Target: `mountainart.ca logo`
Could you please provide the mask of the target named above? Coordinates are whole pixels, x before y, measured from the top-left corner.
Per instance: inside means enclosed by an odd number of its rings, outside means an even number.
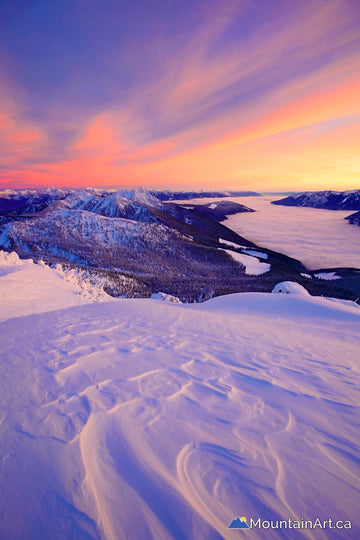
[[[246,522],[246,517],[240,517],[242,518],[237,517],[235,520],[235,518],[233,519],[228,527],[230,529],[248,529],[250,528]]]
[[[231,523],[229,524],[228,529],[250,529],[254,528],[265,529],[318,529],[316,528],[325,529],[352,529],[352,524],[350,520],[335,520],[331,518],[324,520],[318,518],[311,520],[307,520],[303,518],[296,520],[290,518],[282,520],[263,520],[260,518],[255,519],[250,518],[248,525],[246,517],[238,517],[232,519]]]

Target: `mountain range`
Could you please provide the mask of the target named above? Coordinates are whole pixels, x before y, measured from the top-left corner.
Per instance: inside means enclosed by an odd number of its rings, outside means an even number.
[[[107,289],[113,296],[148,296],[159,291],[178,297],[183,301],[200,301],[219,295],[244,291],[270,291],[279,280],[295,279],[317,293],[353,299],[355,293],[352,285],[349,290],[334,284],[304,277],[307,270],[301,262],[276,252],[258,246],[220,223],[230,213],[254,211],[236,202],[222,200],[204,204],[176,203],[164,200],[164,192],[155,192],[144,189],[112,191],[89,189],[79,191],[50,188],[46,190],[6,191],[0,193],[0,248],[18,253],[19,257],[84,268],[95,273],[106,273]],[[131,283],[131,295],[129,289],[127,283]]]

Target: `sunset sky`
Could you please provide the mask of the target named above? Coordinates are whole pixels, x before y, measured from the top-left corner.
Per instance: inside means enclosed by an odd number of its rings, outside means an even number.
[[[0,6],[0,187],[83,186],[126,186],[140,185],[158,188],[193,189],[250,189],[260,191],[276,191],[360,188],[360,0],[2,0]]]

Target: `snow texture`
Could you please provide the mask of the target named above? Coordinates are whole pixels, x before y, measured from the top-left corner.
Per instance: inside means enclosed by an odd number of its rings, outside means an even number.
[[[2,340],[0,370],[1,393],[0,478],[0,538],[43,539],[233,539],[236,533],[227,528],[236,516],[265,520],[313,518],[352,520],[352,531],[331,530],[331,539],[360,537],[358,463],[360,309],[352,303],[312,297],[291,284],[299,294],[244,293],[218,297],[202,304],[176,304],[148,299],[124,299],[74,306],[74,299],[82,301],[69,284],[53,272],[31,262],[19,262],[14,255],[1,256],[2,319],[0,330]],[[251,530],[252,539],[329,539],[329,530]],[[36,288],[37,295],[33,305],[28,299]],[[48,291],[41,297],[39,281]],[[23,303],[30,314],[24,316]]]

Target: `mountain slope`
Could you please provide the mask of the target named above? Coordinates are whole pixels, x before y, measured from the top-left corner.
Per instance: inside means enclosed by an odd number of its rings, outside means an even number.
[[[194,242],[190,234],[196,227],[181,222],[168,214],[156,209],[151,209],[152,215],[156,212],[156,222],[139,222],[121,218],[111,218],[83,210],[49,209],[29,217],[19,217],[4,225],[0,239],[0,244],[6,249],[15,251],[22,257],[42,258],[48,262],[65,262],[93,268],[119,272],[144,280],[149,293],[161,291],[192,301],[213,296],[217,290],[223,290],[224,286],[232,288],[241,286],[244,269],[221,250]],[[213,222],[222,230],[227,228]],[[168,225],[163,225],[160,221],[166,221]],[[182,233],[177,230],[177,226],[182,229]],[[239,238],[234,233],[229,236]],[[214,246],[217,239],[213,239]]]
[[[120,191],[111,193],[88,189],[78,192],[73,192],[65,197],[57,197],[44,208],[37,211],[3,214],[0,226],[0,247],[15,251],[22,257],[42,258],[48,262],[60,262],[124,273],[139,283],[139,292],[145,290],[149,293],[161,291],[192,301],[198,299],[208,298],[225,290],[239,290],[242,286],[245,268],[231,259],[226,253],[218,249],[220,237],[244,246],[254,245],[211,218],[193,210],[184,208],[172,203],[163,203],[146,190]]]

